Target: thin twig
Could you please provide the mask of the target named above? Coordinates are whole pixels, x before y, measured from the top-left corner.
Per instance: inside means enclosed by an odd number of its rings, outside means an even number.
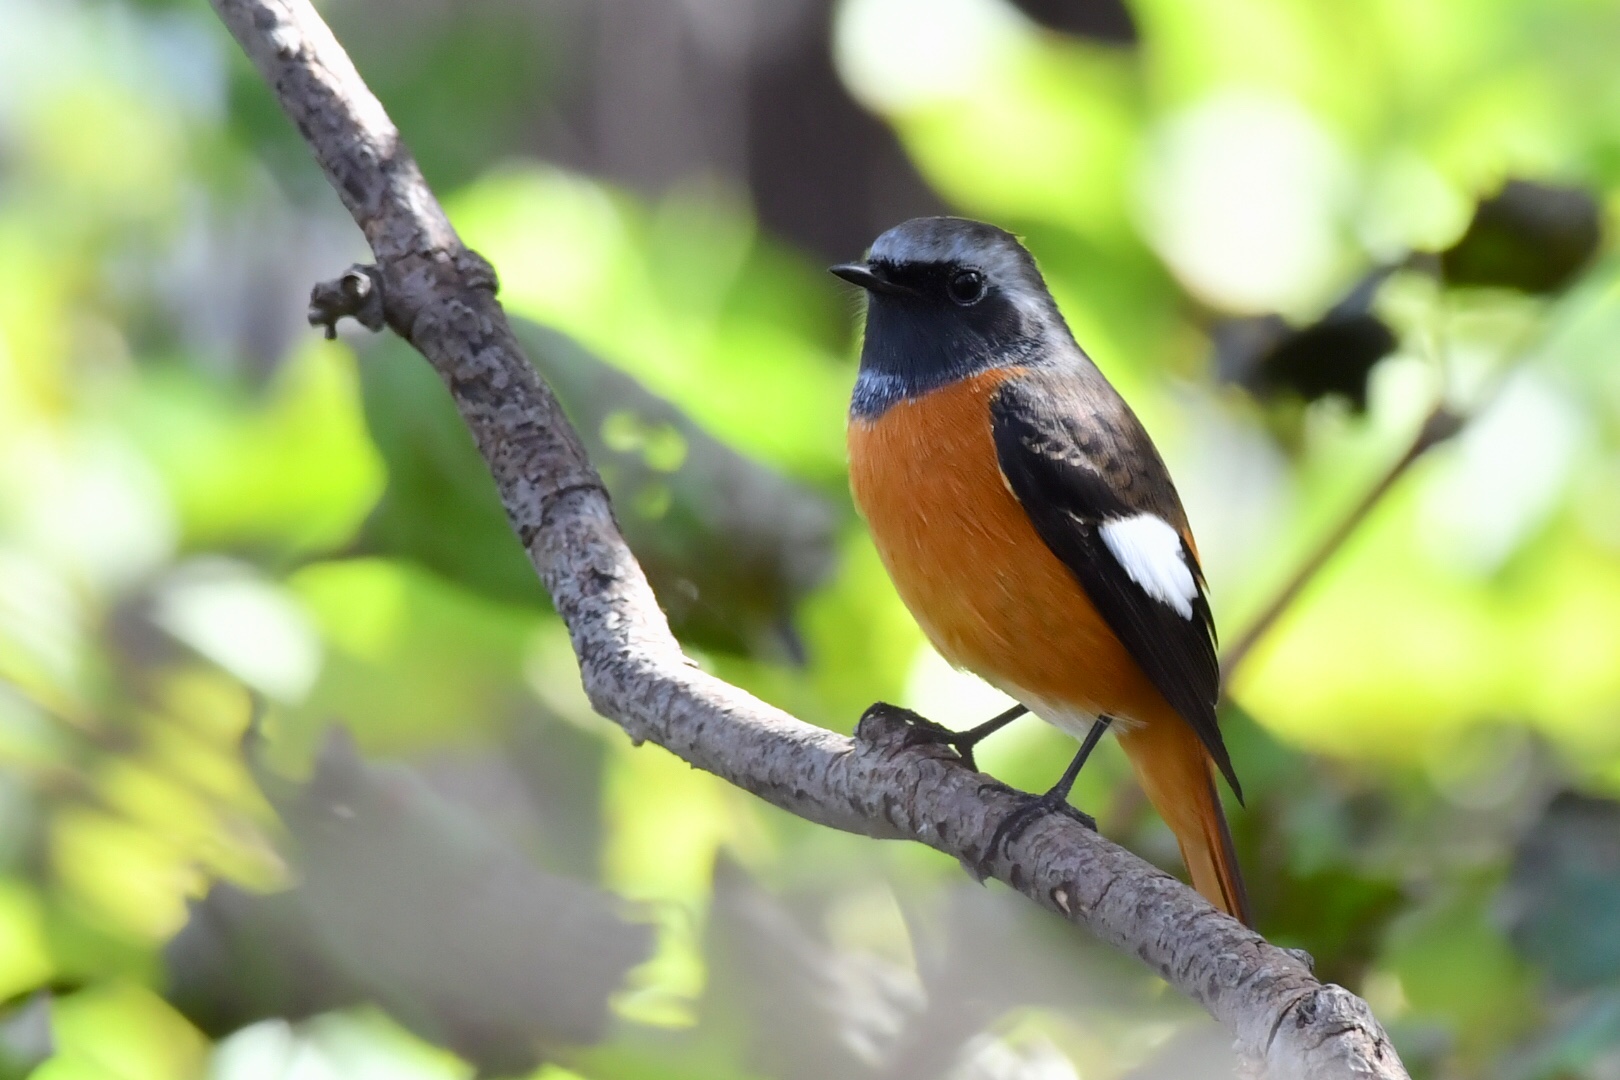
[[[901,711],[877,708],[864,717],[853,740],[804,723],[699,670],[682,654],[640,569],[617,530],[607,498],[555,399],[523,355],[494,296],[495,278],[487,263],[461,245],[388,118],[307,0],[210,0],[306,140],[374,250],[385,320],[423,354],[441,375],[489,467],[510,520],[569,629],[592,705],[634,738],[658,743],[689,762],[806,819],[867,836],[916,840],[974,866],[983,860],[996,825],[1017,805],[1015,794],[989,787],[944,747],[917,744]],[[1216,911],[1185,886],[1067,818],[1054,815],[987,859],[989,872],[1029,898],[1137,956],[1227,1026],[1247,1074],[1290,1080],[1396,1080],[1407,1075],[1367,1005],[1342,988],[1320,984],[1301,961]]]
[[[1436,344],[1434,359],[1441,376],[1440,401],[1432,408],[1406,448],[1293,573],[1277,594],[1223,653],[1220,665],[1222,687],[1228,687],[1237,669],[1402,478],[1431,449],[1456,437],[1466,426],[1497,402],[1524,363],[1547,345],[1557,331],[1569,331],[1569,326],[1559,326],[1555,317],[1538,320],[1505,349],[1506,360],[1497,367],[1485,385],[1462,410],[1448,404],[1446,387],[1451,380],[1449,368],[1450,355],[1443,338]],[[1570,320],[1576,323],[1593,309],[1578,307]]]
[[[1291,577],[1262,611],[1222,655],[1220,667],[1223,686],[1227,685],[1240,664],[1361,525],[1397,483],[1430,448],[1453,437],[1464,426],[1465,420],[1443,403],[1433,408],[1406,449],[1300,565]]]

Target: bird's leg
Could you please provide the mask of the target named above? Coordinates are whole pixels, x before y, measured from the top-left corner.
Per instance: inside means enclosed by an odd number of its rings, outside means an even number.
[[[925,744],[951,745],[967,768],[977,771],[973,749],[979,742],[1017,719],[1028,711],[1024,705],[1015,705],[987,721],[965,731],[955,731],[910,711],[878,703],[873,709],[881,707],[904,714],[910,729],[907,740],[910,745]]]
[[[996,716],[966,731],[954,734],[952,738],[946,740],[958,753],[967,768],[977,771],[973,748],[982,740],[1001,729],[1028,712],[1027,706],[1016,704]]]
[[[1101,716],[1093,724],[1077,753],[1057,783],[1041,796],[1022,795],[1024,802],[998,825],[985,854],[981,860],[981,866],[987,864],[996,853],[1017,839],[1035,821],[1051,812],[1064,813],[1094,831],[1097,826],[1093,818],[1068,803],[1068,797],[1081,769],[1111,723],[1111,717]]]

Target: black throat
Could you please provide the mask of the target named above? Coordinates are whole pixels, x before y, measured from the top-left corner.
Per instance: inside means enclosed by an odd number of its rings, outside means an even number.
[[[897,403],[926,394],[983,371],[1010,366],[1039,366],[1063,343],[1051,340],[1054,328],[1043,323],[1031,326],[1029,317],[1003,296],[993,295],[972,309],[946,309],[924,300],[901,296],[874,296],[869,304],[858,378],[851,401],[851,418],[873,420]],[[1060,321],[1056,333],[1069,338]]]

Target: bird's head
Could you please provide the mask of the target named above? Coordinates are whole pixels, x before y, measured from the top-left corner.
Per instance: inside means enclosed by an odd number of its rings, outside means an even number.
[[[859,379],[851,409],[858,415],[875,416],[898,401],[914,397],[989,368],[1042,363],[1075,346],[1029,251],[1009,232],[988,224],[957,217],[914,218],[885,232],[874,242],[865,261],[834,266],[830,272],[864,289],[869,297]]]

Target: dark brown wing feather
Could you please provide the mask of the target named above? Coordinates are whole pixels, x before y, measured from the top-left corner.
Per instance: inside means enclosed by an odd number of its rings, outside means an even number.
[[[1192,727],[1241,802],[1242,794],[1216,721],[1219,676],[1214,627],[1200,567],[1187,542],[1187,521],[1166,469],[1143,428],[1115,392],[1094,372],[1051,374],[1037,371],[1009,379],[991,400],[992,428],[1001,471],[1044,542],[1071,570],[1099,612],[1163,696]],[[1107,520],[1156,513],[1182,536],[1182,554],[1198,586],[1190,619],[1136,585],[1105,545],[1099,530]]]

